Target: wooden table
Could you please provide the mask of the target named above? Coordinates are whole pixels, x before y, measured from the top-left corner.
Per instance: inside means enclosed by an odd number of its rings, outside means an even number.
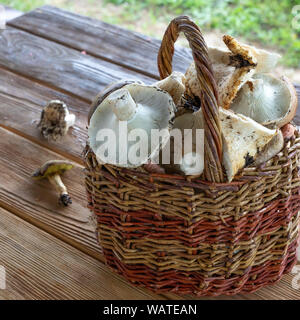
[[[87,135],[87,115],[91,99],[106,85],[121,78],[135,78],[151,84],[158,77],[156,58],[160,41],[92,19],[47,6],[23,15],[9,22],[7,28],[0,36],[0,240],[0,264],[6,268],[7,278],[7,290],[0,290],[0,299],[184,299],[192,297],[182,297],[171,294],[158,295],[139,288],[135,288],[122,278],[112,273],[104,264],[101,252],[96,242],[94,228],[86,202],[83,180],[83,165],[81,154]],[[50,143],[43,139],[36,127],[43,107],[49,99],[60,99],[66,102],[77,117],[76,125],[62,141],[55,143]],[[35,182],[30,178],[31,173],[46,160],[63,158],[72,159],[78,166],[64,177],[74,203],[68,208],[61,208],[57,203],[57,196],[51,189],[47,181]],[[291,282],[294,275],[287,275],[281,282],[271,287],[260,290],[254,294],[212,298],[208,299],[300,299],[300,291],[292,288]],[[188,49],[178,48],[175,58],[175,70],[185,71],[191,59]]]

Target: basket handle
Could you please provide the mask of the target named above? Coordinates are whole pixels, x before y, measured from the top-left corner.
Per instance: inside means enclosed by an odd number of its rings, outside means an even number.
[[[174,44],[182,31],[187,39],[192,52],[194,61],[201,94],[199,98],[201,105],[203,115],[205,135],[205,160],[204,175],[206,180],[213,182],[223,182],[224,178],[222,166],[222,139],[218,106],[218,96],[216,83],[208,54],[207,47],[201,32],[197,25],[186,16],[179,16],[171,21],[165,32],[158,54],[158,67],[161,79],[163,79],[171,74],[172,70],[172,62],[174,51]]]

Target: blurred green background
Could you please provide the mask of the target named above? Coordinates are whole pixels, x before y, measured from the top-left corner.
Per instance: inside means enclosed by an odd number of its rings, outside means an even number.
[[[22,11],[27,11],[45,4],[49,4],[86,15],[98,18],[106,22],[115,24],[144,33],[157,38],[161,38],[168,22],[176,15],[187,14],[193,18],[203,30],[211,33],[216,32],[220,34],[225,32],[261,47],[269,48],[282,54],[281,63],[286,67],[300,68],[300,28],[296,29],[292,27],[292,21],[295,16],[292,12],[293,7],[300,4],[300,0],[180,0],[147,0],[143,1],[133,0],[32,0],[0,0],[1,3]],[[299,9],[299,25],[300,23],[300,7]]]

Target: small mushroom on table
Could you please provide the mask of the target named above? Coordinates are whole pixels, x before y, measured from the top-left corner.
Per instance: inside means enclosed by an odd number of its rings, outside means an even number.
[[[38,127],[41,131],[42,135],[46,138],[50,140],[56,140],[62,137],[67,134],[69,128],[74,125],[76,118],[74,114],[70,114],[68,109],[66,105],[63,101],[57,100],[51,100],[42,111],[41,118]]]
[[[71,162],[63,160],[50,160],[45,163],[31,175],[35,179],[42,179],[47,178],[54,187],[59,194],[59,203],[63,204],[63,205],[67,206],[72,203],[72,201],[67,191],[66,187],[62,181],[60,176],[66,171],[71,169],[74,166]]]

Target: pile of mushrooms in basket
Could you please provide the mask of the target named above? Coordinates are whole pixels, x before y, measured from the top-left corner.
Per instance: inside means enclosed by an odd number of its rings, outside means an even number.
[[[195,64],[192,62],[185,74],[174,72],[164,79],[151,85],[146,85],[140,82],[124,80],[109,86],[95,98],[90,112],[88,132],[90,146],[97,157],[98,162],[124,167],[143,167],[146,171],[156,174],[169,173],[203,178],[205,148],[197,146],[195,141],[197,129],[204,129],[203,111],[195,101],[201,94],[201,87],[198,82]],[[278,54],[259,49],[239,42],[231,36],[225,35],[223,40],[228,49],[208,48],[208,53],[216,82],[222,138],[222,159],[225,181],[230,182],[239,176],[240,171],[247,166],[263,166],[270,159],[280,152],[286,142],[294,137],[295,128],[291,122],[297,110],[297,98],[295,88],[285,76],[275,76],[272,72],[280,57]],[[99,152],[108,143],[101,135],[102,129],[110,130],[116,134],[115,146],[116,150],[112,155]],[[192,148],[183,148],[186,129],[192,132]],[[161,137],[155,141],[150,141],[150,132],[154,129],[160,129]],[[122,141],[124,137],[120,132],[121,125],[125,128],[128,139],[126,146]],[[182,141],[175,139],[172,133],[176,129],[181,132]],[[167,148],[170,154],[169,161],[163,161],[163,154]],[[129,155],[137,151],[136,161],[131,161]],[[142,156],[138,155],[138,147],[147,149]]]

